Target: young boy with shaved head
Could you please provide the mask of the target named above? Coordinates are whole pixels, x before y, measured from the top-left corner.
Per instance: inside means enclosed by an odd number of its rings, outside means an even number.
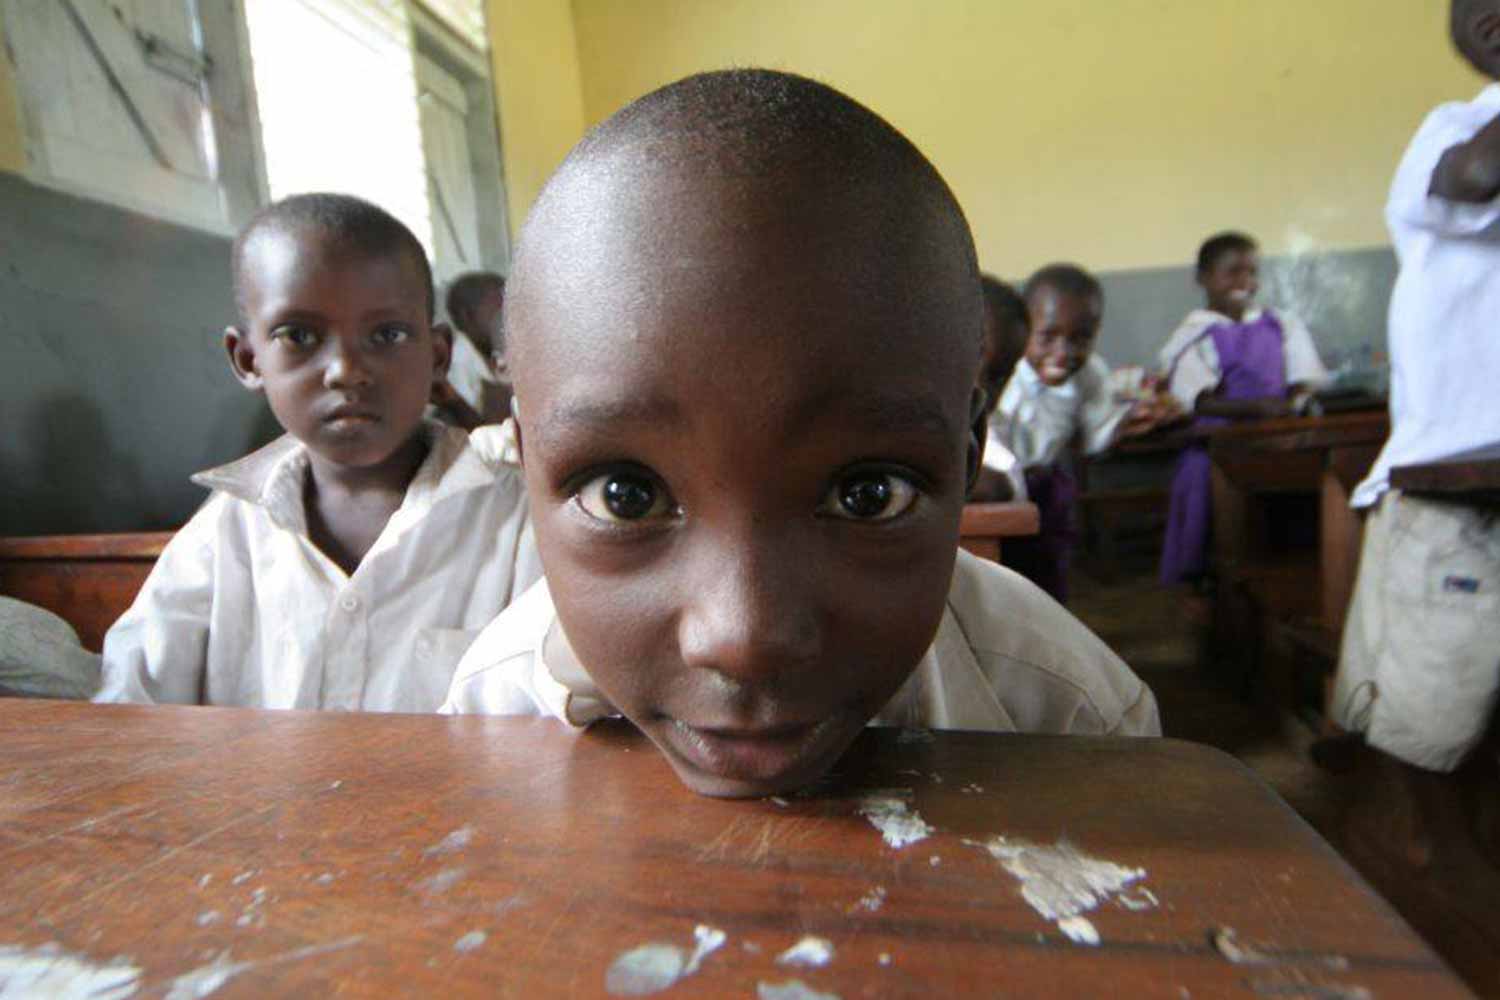
[[[693,76],[640,99],[599,126],[570,154],[531,209],[508,286],[506,321],[515,379],[522,459],[546,578],[489,627],[462,663],[445,710],[553,715],[579,727],[605,714],[623,714],[654,742],[689,787],[708,795],[763,795],[804,785],[825,773],[867,723],[1007,731],[1154,734],[1159,728],[1153,695],[1092,633],[1021,578],[958,550],[959,512],[982,460],[985,393],[976,387],[983,305],[972,237],[954,197],[927,159],[880,117],[826,86],[793,75],[746,69]]]
[[[467,644],[519,591],[540,576],[527,524],[527,504],[519,470],[504,460],[504,438],[498,426],[469,434],[423,419],[424,409],[449,360],[448,332],[433,322],[433,287],[425,251],[407,228],[380,208],[344,194],[292,196],[261,211],[234,242],[233,271],[241,324],[227,329],[223,338],[233,374],[247,389],[263,393],[287,435],[247,457],[193,478],[214,493],[168,545],[134,604],[105,637],[100,700],[428,712],[438,707]]]

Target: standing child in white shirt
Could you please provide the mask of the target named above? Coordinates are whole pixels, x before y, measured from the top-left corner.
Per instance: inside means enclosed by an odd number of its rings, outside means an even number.
[[[244,387],[264,394],[287,435],[246,458],[194,478],[215,492],[166,548],[137,599],[104,639],[102,700],[404,711],[434,711],[468,642],[510,601],[513,592],[540,576],[527,529],[527,505],[518,469],[504,462],[499,427],[474,434],[423,421],[424,407],[449,362],[447,330],[432,325],[433,291],[425,251],[406,227],[374,205],[343,195],[315,194],[290,197],[259,212],[234,242],[233,271],[242,325],[228,328],[223,336],[232,370]]]
[[[1388,332],[1392,367],[1391,436],[1352,503],[1367,512],[1357,585],[1346,622],[1330,714],[1345,728],[1359,733],[1394,766],[1417,809],[1416,854],[1431,850],[1426,825],[1463,812],[1444,801],[1458,793],[1440,774],[1457,769],[1484,736],[1500,691],[1500,519],[1495,510],[1405,494],[1389,487],[1392,467],[1433,461],[1468,450],[1500,444],[1500,92],[1500,85],[1490,84],[1471,101],[1441,104],[1423,121],[1395,173],[1385,214],[1401,269],[1390,302]],[[1459,53],[1487,78],[1500,80],[1500,52],[1493,41],[1500,24],[1500,2],[1456,0],[1451,7],[1451,37]]]
[[[523,462],[547,578],[498,618],[466,656],[444,710],[552,715],[581,726],[602,713],[622,713],[653,741],[688,786],[706,795],[769,795],[813,782],[835,763],[866,724],[1135,735],[1160,732],[1153,696],[1124,664],[1068,613],[1009,570],[958,551],[958,526],[965,495],[978,472],[985,393],[975,385],[983,314],[973,241],[956,200],[930,163],[881,118],[822,84],[779,72],[739,70],[693,76],[642,98],[598,126],[566,159],[533,206],[518,246],[507,305]]]
[[[1168,389],[1184,409],[1196,415],[1200,429],[1224,424],[1233,419],[1253,419],[1287,415],[1299,409],[1311,390],[1326,381],[1327,374],[1305,325],[1294,315],[1258,308],[1253,305],[1259,286],[1259,258],[1257,244],[1244,234],[1229,232],[1211,237],[1200,246],[1195,279],[1205,292],[1205,308],[1192,311],[1163,346],[1158,360],[1168,375]],[[1161,583],[1168,585],[1197,579],[1205,573],[1211,511],[1210,458],[1202,444],[1185,448],[1174,471],[1160,573]]]
[[[1093,352],[1103,317],[1104,291],[1092,274],[1073,264],[1052,264],[1037,271],[1023,286],[1031,326],[1024,354],[1006,386],[991,424],[992,434],[1008,447],[1024,470],[1027,497],[1040,509],[1040,533],[1036,538],[1007,539],[1001,559],[1061,602],[1066,604],[1069,561],[1076,538],[1074,523],[1077,488],[1063,452],[1077,437],[1085,454],[1101,453],[1121,438],[1145,433],[1177,416],[1177,407],[1164,397],[1138,401],[1117,401],[1111,386],[1108,365]]]

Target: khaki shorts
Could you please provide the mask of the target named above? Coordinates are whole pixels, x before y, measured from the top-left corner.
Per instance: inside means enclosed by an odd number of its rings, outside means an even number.
[[[1435,771],[1453,771],[1483,737],[1500,688],[1500,518],[1495,510],[1421,499],[1391,491],[1385,494],[1366,520],[1358,579],[1345,627],[1331,711],[1334,720],[1349,731],[1363,731],[1369,744],[1412,764]]]

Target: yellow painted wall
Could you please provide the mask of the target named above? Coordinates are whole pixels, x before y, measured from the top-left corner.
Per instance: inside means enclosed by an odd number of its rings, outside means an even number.
[[[19,97],[15,87],[13,72],[6,49],[2,26],[0,26],[0,170],[16,173],[22,172],[26,164],[24,139],[19,110]]]
[[[1425,111],[1441,100],[1470,97],[1482,83],[1449,49],[1443,0],[631,0],[573,0],[585,119],[592,124],[649,89],[697,70],[760,64],[816,76],[844,90],[889,119],[927,153],[953,186],[971,219],[985,268],[1015,277],[1048,260],[1070,257],[1100,269],[1185,264],[1209,231],[1236,226],[1257,234],[1268,251],[1386,244],[1381,211],[1393,166]]]
[[[546,179],[583,132],[583,114],[578,57],[572,13],[568,0],[487,0],[486,9],[494,85],[496,90],[511,231],[518,232],[526,214]]]

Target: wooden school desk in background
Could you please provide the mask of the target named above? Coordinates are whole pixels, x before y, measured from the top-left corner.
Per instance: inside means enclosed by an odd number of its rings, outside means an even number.
[[[999,562],[1004,538],[1036,535],[1039,530],[1039,512],[1034,504],[1027,502],[1008,502],[1004,503],[966,503],[962,511],[960,527],[960,545],[975,556]]]
[[[1391,484],[1396,489],[1433,498],[1488,507],[1500,507],[1500,443],[1488,447],[1462,453],[1428,463],[1392,468]]]
[[[579,736],[550,720],[325,713],[0,701],[0,948],[8,974],[46,962],[136,985],[141,996],[636,996],[684,979],[668,996],[855,997],[863,996],[1456,997],[1468,995],[1435,956],[1285,804],[1228,755],[1177,741],[868,730],[822,787],[782,799],[723,802],[690,794],[647,741],[623,724],[601,724]]]
[[[72,624],[86,650],[101,651],[104,634],[135,598],[172,532],[22,537],[0,537],[0,594],[48,609]]]

